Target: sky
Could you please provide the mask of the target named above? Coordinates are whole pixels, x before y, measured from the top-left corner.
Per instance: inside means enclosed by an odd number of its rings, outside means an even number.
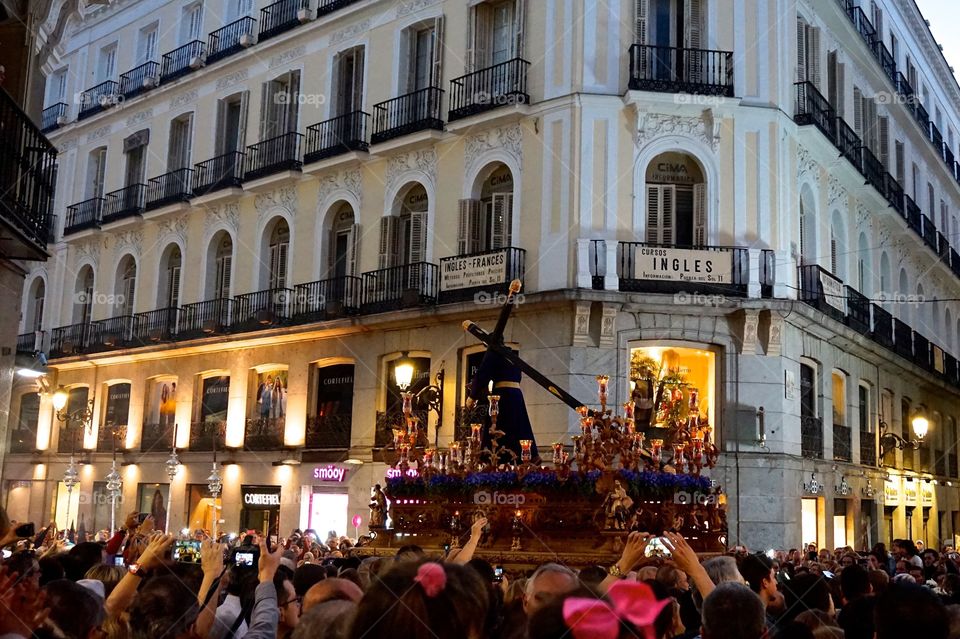
[[[925,18],[930,22],[930,28],[938,43],[942,45],[944,54],[948,62],[955,70],[955,76],[960,77],[960,40],[957,36],[957,25],[960,25],[960,3],[956,0],[915,0]]]

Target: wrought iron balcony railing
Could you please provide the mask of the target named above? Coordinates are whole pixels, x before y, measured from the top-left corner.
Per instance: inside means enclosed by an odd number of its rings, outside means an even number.
[[[332,13],[340,9],[360,1],[361,0],[319,0],[317,11],[318,17]]]
[[[871,304],[872,323],[871,338],[884,347],[892,349],[894,346],[894,324],[892,314],[876,304]]]
[[[837,127],[838,121],[836,112],[825,97],[820,93],[812,82],[807,81],[796,83],[796,100],[794,116],[794,121],[801,125],[814,125],[831,140],[837,139]]]
[[[527,89],[527,71],[530,65],[526,60],[515,58],[451,80],[450,101],[448,118],[450,122],[466,117],[503,106],[529,105],[530,98]]]
[[[370,143],[377,144],[407,134],[428,129],[443,130],[444,123],[441,117],[441,106],[443,90],[435,87],[429,87],[373,105],[373,132]]]
[[[151,210],[170,204],[187,201],[193,197],[191,186],[193,178],[193,169],[185,168],[169,172],[160,176],[150,179],[147,185],[144,209]]]
[[[140,320],[136,317],[131,315],[124,315],[98,321],[92,323],[92,336],[88,348],[88,352],[95,352],[126,347],[134,344],[134,334],[138,332],[136,328]]]
[[[180,321],[177,332],[177,340],[191,339],[228,332],[232,321],[233,299],[219,298],[211,300],[184,305],[181,310]]]
[[[293,321],[298,322],[311,322],[332,319],[359,313],[361,300],[362,282],[360,277],[345,276],[297,285],[294,290],[293,301]]]
[[[95,197],[67,207],[67,212],[65,221],[64,234],[65,235],[92,228],[99,228],[102,220],[102,215],[105,199],[101,197]]]
[[[172,307],[140,313],[135,316],[136,320],[133,336],[133,342],[138,345],[145,345],[155,343],[172,341],[176,339],[181,309]]]
[[[107,194],[103,210],[102,223],[104,224],[132,217],[141,215],[144,209],[144,198],[147,187],[143,184],[133,184]]]
[[[244,450],[275,450],[282,447],[285,424],[285,416],[276,416],[267,415],[253,418],[247,418],[245,421]]]
[[[158,86],[160,81],[160,73],[161,67],[159,63],[151,61],[143,64],[121,75],[120,76],[120,93],[126,100]]]
[[[823,426],[822,419],[818,417],[806,416],[800,416],[801,428],[801,455],[806,458],[823,459]]]
[[[653,91],[657,92],[702,94],[732,97],[734,92],[733,71],[733,53],[729,51],[709,50],[638,44],[630,46],[630,68],[629,89],[634,90]]]
[[[300,155],[301,141],[304,135],[294,132],[290,132],[263,141],[247,147],[245,180],[261,178],[281,171],[294,170],[300,170],[302,166]]]
[[[41,132],[46,133],[66,124],[67,117],[69,106],[63,102],[59,102],[44,109],[41,114]]]
[[[91,323],[79,323],[61,327],[54,328],[51,334],[50,353],[51,358],[74,355],[85,352],[89,345],[93,331]]]
[[[193,175],[193,196],[200,196],[231,187],[238,187],[242,184],[244,157],[244,153],[237,151],[218,156],[195,165]]]
[[[119,103],[120,99],[120,88],[118,82],[110,80],[97,85],[81,93],[81,103],[78,115],[78,121],[89,117]]]
[[[206,62],[211,63],[234,54],[254,44],[257,31],[257,21],[249,16],[245,16],[209,34]]]
[[[200,451],[209,451],[213,450],[215,441],[217,450],[223,450],[225,447],[225,436],[226,422],[215,420],[205,420],[203,421],[191,422],[190,428],[189,445],[189,450]]]
[[[846,314],[844,301],[843,282],[818,265],[812,265],[803,265],[799,267],[800,291],[800,299],[810,305],[836,320],[843,322]]]
[[[291,303],[294,297],[292,289],[284,288],[275,288],[234,296],[233,316],[231,326],[232,331],[249,331],[288,323],[291,316]]]
[[[206,43],[196,40],[188,43],[162,56],[160,82],[166,83],[188,74],[203,67],[205,63],[206,49]]]
[[[39,351],[43,351],[43,343],[45,332],[40,330],[18,335],[16,343],[16,354],[27,354],[31,355]]]
[[[860,436],[860,464],[864,465],[873,466],[877,466],[877,457],[876,434],[868,431],[861,430],[859,434]]]
[[[846,297],[846,312],[845,323],[854,330],[862,334],[868,334],[871,329],[871,305],[868,298],[852,287],[846,285],[844,289]]]
[[[839,424],[833,424],[833,454],[834,460],[852,462],[852,428]]]
[[[351,447],[352,415],[348,414],[321,415],[311,416],[307,418],[306,428],[305,447],[311,449],[322,449],[345,450]]]
[[[260,10],[260,23],[259,40],[262,41],[299,26],[301,22],[298,15],[304,0],[279,0]]]
[[[165,421],[161,423],[144,423],[142,427],[140,443],[140,452],[166,452],[171,450],[172,446],[174,431],[174,423],[171,421]]]
[[[354,111],[308,127],[306,133],[306,143],[304,157],[304,163],[309,163],[353,151],[368,151],[369,147],[368,138],[368,131],[370,115],[362,111]]]
[[[439,267],[435,264],[424,262],[418,262],[409,264],[382,269],[363,274],[363,299],[361,312],[378,312],[434,304],[437,300],[439,285]]]

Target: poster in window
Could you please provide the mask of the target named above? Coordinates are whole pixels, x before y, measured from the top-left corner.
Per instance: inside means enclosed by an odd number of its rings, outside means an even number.
[[[248,449],[260,449],[277,447],[282,444],[284,431],[287,399],[287,369],[276,369],[267,371],[258,372],[253,400],[254,406],[251,417],[246,420],[245,444]]]
[[[148,513],[153,517],[155,524],[155,529],[165,531],[167,512],[167,508],[169,493],[169,484],[151,483],[146,484],[142,483],[138,485],[138,512],[143,512]]]
[[[79,427],[76,420],[62,422],[59,439],[58,452],[67,453],[81,449],[83,445],[83,428]],[[89,393],[89,387],[73,387],[68,390],[68,399],[63,411],[68,415],[74,415],[87,408]]]
[[[349,447],[352,412],[354,376],[354,364],[339,364],[317,368],[316,402],[314,418],[308,420],[306,438],[308,446],[321,447]]]
[[[177,395],[177,379],[160,379],[152,381],[148,397],[148,402],[146,414],[147,418],[144,424],[141,439],[141,450],[169,450],[173,444],[174,426],[176,417]]]
[[[126,427],[129,415],[130,395],[131,384],[127,383],[112,384],[107,388],[106,401],[106,407],[104,413],[104,421],[98,435],[98,450],[111,450],[113,434],[116,430],[118,439],[117,445],[122,447],[124,434],[117,430]]]
[[[230,377],[225,375],[203,378],[200,411],[200,421],[217,423],[226,421],[229,396]]]

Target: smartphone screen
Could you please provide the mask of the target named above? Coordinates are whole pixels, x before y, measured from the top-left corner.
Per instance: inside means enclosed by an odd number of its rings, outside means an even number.
[[[495,577],[495,581],[499,582],[502,581],[503,575],[503,570],[502,566],[496,566],[494,571]]]
[[[649,541],[645,550],[645,556],[649,557],[654,556],[670,556],[671,552],[667,548],[659,537],[655,537]]]
[[[201,563],[201,556],[200,552],[201,542],[192,540],[181,540],[174,543],[172,556],[173,560],[184,563]]]
[[[254,552],[241,552],[235,552],[235,566],[254,567]]]
[[[32,537],[36,534],[35,527],[34,523],[30,522],[19,525],[15,530],[15,535],[20,538],[25,538]]]
[[[114,566],[120,567],[124,567],[125,565],[124,559],[123,556],[118,554],[114,556]]]

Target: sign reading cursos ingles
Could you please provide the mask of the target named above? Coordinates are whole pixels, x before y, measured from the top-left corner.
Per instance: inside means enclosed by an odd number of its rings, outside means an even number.
[[[732,282],[732,252],[661,247],[637,246],[635,250],[634,259],[635,270],[634,279],[649,280],[700,282],[715,284],[728,284]]]

